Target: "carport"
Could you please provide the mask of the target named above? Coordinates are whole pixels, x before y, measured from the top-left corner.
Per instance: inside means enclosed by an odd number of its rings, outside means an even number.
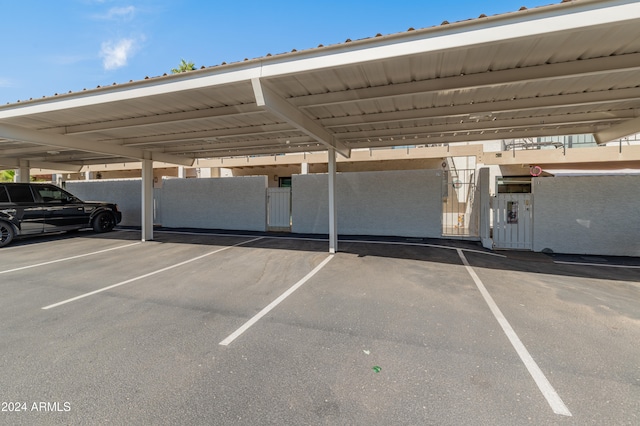
[[[630,0],[575,0],[538,8],[476,19],[395,34],[273,55],[193,71],[13,103],[0,107],[0,167],[18,169],[21,180],[27,180],[31,167],[78,172],[84,165],[121,163],[133,160],[142,161],[142,241],[153,240],[153,162],[191,166],[199,158],[265,155],[321,151],[328,151],[330,253],[338,250],[335,194],[336,154],[349,157],[352,149],[428,144],[435,145],[461,142],[592,133],[600,144],[640,131],[640,3]]]

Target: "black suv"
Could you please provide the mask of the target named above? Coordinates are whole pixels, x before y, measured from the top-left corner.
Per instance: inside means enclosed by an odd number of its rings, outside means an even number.
[[[17,236],[42,234],[52,232],[77,230],[82,228],[91,227],[97,232],[110,232],[121,220],[122,216],[118,209],[116,204],[100,202],[84,202],[68,192],[54,185],[33,183],[0,183],[0,247],[7,245]]]

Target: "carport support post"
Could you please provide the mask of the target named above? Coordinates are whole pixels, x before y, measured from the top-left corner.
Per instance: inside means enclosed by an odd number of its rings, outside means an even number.
[[[335,149],[331,148],[328,151],[328,183],[329,205],[329,253],[336,253],[338,249],[337,232],[337,208],[335,200],[336,184],[336,154]]]
[[[142,241],[149,241],[153,240],[153,161],[149,159],[142,159],[142,198],[141,202],[142,206],[142,216],[141,220],[142,224]]]
[[[490,206],[490,172],[489,168],[485,167],[479,170],[478,187],[480,197],[480,212],[479,216],[480,220],[479,233],[483,247],[490,249],[493,249],[493,242],[490,235],[490,213],[491,215]]]
[[[29,165],[22,164],[25,162],[21,161],[20,163],[20,167],[19,168],[15,170],[14,180],[15,182],[24,183],[28,183],[30,180],[30,167],[27,166]]]

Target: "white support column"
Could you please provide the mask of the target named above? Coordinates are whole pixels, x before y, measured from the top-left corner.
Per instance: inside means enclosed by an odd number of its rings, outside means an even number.
[[[179,166],[178,169],[178,178],[186,178],[186,167],[182,166]]]
[[[329,205],[329,253],[336,253],[338,250],[337,225],[337,206],[335,201],[336,183],[336,150],[331,147],[328,151],[328,183]]]
[[[20,166],[19,168],[15,170],[14,180],[15,182],[24,183],[28,183],[30,180],[30,169],[28,165],[22,163],[26,163],[24,161],[20,161]]]
[[[301,174],[304,175],[309,174],[309,163],[305,162],[304,162],[302,163],[301,164]]]
[[[479,232],[483,247],[490,249],[493,249],[493,242],[490,236],[490,217],[491,213],[490,208],[490,170],[487,166],[479,169],[478,187],[480,198],[480,212],[479,217],[480,221]]]
[[[142,241],[149,241],[153,240],[153,224],[154,220],[153,213],[153,161],[149,159],[144,159],[142,162],[142,197],[141,201],[142,207],[142,216],[141,220],[142,226]]]

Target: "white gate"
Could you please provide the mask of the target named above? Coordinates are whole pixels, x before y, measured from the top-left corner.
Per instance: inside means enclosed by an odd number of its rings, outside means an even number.
[[[499,193],[493,200],[493,243],[495,248],[502,249],[513,249],[532,250],[532,194],[528,193]]]
[[[291,188],[285,187],[278,188],[267,188],[267,215],[268,213],[267,224],[269,230],[290,230],[291,226]]]

